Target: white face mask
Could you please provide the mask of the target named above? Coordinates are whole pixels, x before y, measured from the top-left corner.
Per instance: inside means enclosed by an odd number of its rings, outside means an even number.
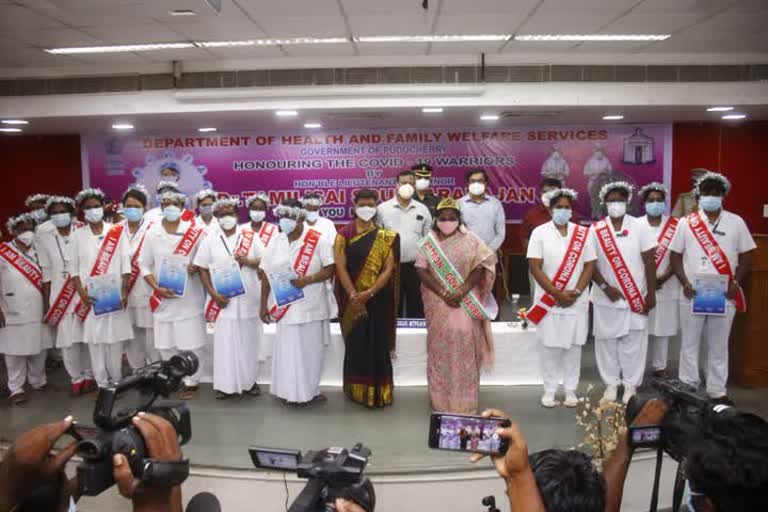
[[[103,220],[104,215],[104,211],[102,207],[98,207],[96,208],[92,208],[84,210],[84,217],[87,222],[92,223],[97,223]]]
[[[469,185],[468,189],[471,195],[478,196],[482,196],[485,192],[485,187],[486,187],[484,183],[474,182]]]
[[[308,211],[306,215],[306,220],[311,223],[315,223],[319,218],[319,211]]]
[[[219,223],[221,227],[225,230],[230,230],[234,228],[237,224],[237,217],[229,215],[225,216],[219,218]]]
[[[250,209],[249,214],[251,221],[258,223],[258,222],[262,222],[266,216],[266,211],[251,210]]]
[[[627,204],[622,201],[618,201],[614,202],[607,202],[607,211],[609,216],[613,218],[619,218],[625,215],[626,211]]]
[[[39,223],[43,222],[47,217],[46,209],[40,208],[32,211],[31,213],[34,219]]]
[[[34,239],[35,235],[33,231],[25,231],[20,234],[16,237],[20,242],[27,246],[31,245]]]
[[[375,216],[377,211],[375,207],[366,206],[356,207],[355,214],[362,220],[367,222],[371,220]]]
[[[72,220],[70,213],[63,213],[55,214],[51,215],[51,221],[55,227],[59,228],[63,228],[70,225]]]
[[[398,194],[402,199],[407,200],[411,199],[414,193],[414,188],[411,184],[405,183],[407,184],[400,185],[398,189]]]
[[[279,219],[278,223],[282,232],[287,235],[291,234],[295,229],[297,225],[297,220],[287,217],[283,218]]]
[[[428,189],[430,184],[430,180],[425,178],[421,178],[416,180],[415,185],[415,189],[418,191],[423,191]]]
[[[199,207],[200,215],[203,216],[211,216],[213,213],[213,205],[204,205],[206,206],[201,206]]]

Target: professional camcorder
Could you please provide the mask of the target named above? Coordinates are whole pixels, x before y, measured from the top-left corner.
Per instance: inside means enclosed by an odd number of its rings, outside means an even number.
[[[188,477],[189,461],[158,461],[148,458],[144,441],[140,432],[130,421],[138,412],[146,412],[161,416],[171,423],[179,436],[181,445],[187,444],[191,437],[190,413],[186,404],[178,402],[154,404],[158,397],[166,398],[181,387],[183,378],[198,372],[198,359],[192,352],[184,351],[166,361],[156,362],[137,370],[114,386],[100,389],[93,416],[95,426],[84,427],[73,423],[70,433],[78,440],[77,453],[84,460],[77,468],[79,490],[82,495],[96,496],[113,485],[113,455],[119,453],[124,455],[128,461],[134,476],[148,486],[169,487],[179,485]]]
[[[373,512],[375,507],[375,494],[372,482],[363,474],[372,451],[359,443],[351,449],[333,447],[317,451],[308,451],[303,457],[298,450],[269,448],[252,446],[249,450],[254,465],[259,468],[282,470],[296,470],[298,477],[308,479],[308,483],[287,511],[292,512],[335,511],[334,501],[339,498],[353,501],[369,512]]]

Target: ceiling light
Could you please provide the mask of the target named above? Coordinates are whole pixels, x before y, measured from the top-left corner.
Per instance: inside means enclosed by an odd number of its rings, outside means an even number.
[[[505,41],[511,38],[511,35],[505,34],[482,34],[478,35],[416,35],[406,36],[394,35],[353,37],[353,42],[370,43],[386,43],[409,42],[413,43],[446,42],[484,42]]]
[[[134,129],[134,125],[133,125],[129,123],[117,123],[112,125],[112,128],[116,130],[130,130]]]
[[[195,44],[179,42],[180,43],[162,43],[140,44],[105,46],[59,48],[47,49],[43,50],[52,54],[61,54],[65,55],[70,54],[111,53],[128,52],[135,52],[161,50],[174,49],[183,49],[194,48]]]
[[[548,42],[569,41],[573,42],[598,41],[612,41],[616,42],[629,41],[662,41],[667,39],[672,36],[668,34],[604,34],[531,34],[527,35],[515,35],[513,40],[524,42]]]
[[[213,127],[201,127],[203,128],[198,128],[198,132],[216,132],[217,130],[217,128]]]
[[[484,114],[479,117],[483,121],[495,121],[499,119],[499,115],[495,114]]]
[[[741,120],[746,118],[747,116],[744,114],[726,114],[728,115],[723,115],[722,118],[724,120]]]
[[[330,37],[326,38],[297,38],[269,39],[236,40],[224,41],[207,41],[195,42],[196,46],[208,48],[231,47],[258,46],[279,46],[298,45],[321,44],[329,44],[350,43],[349,39],[342,37]]]
[[[303,128],[314,129],[322,128],[322,124],[317,122],[312,122],[310,123],[305,123]]]
[[[734,107],[730,106],[717,106],[708,108],[707,109],[708,112],[726,112],[734,110]]]
[[[17,133],[22,132],[22,129],[18,128],[10,128],[2,127],[1,129],[0,127],[0,132],[5,133]]]
[[[425,107],[423,108],[422,109],[422,113],[440,113],[444,112],[442,107]]]
[[[8,119],[6,120],[2,120],[2,124],[11,125],[27,125],[29,121],[18,119]]]
[[[607,121],[612,120],[620,120],[624,119],[624,116],[622,115],[606,115],[602,117],[602,119]]]
[[[176,10],[171,10],[170,13],[173,16],[194,16],[197,14],[194,10],[188,9],[174,9]]]
[[[298,112],[294,110],[279,110],[275,112],[275,115],[279,117],[294,117],[298,116]]]

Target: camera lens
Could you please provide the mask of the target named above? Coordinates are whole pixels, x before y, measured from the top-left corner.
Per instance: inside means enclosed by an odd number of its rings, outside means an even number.
[[[173,377],[184,377],[194,375],[198,370],[199,364],[197,356],[191,351],[182,351],[178,354],[173,356],[169,361],[168,367],[173,373]]]

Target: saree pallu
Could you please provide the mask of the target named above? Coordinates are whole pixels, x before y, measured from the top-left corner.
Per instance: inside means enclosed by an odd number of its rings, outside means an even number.
[[[395,347],[397,305],[399,294],[399,281],[397,273],[399,266],[399,238],[396,232],[375,228],[358,234],[353,222],[343,228],[336,240],[336,248],[345,252],[347,260],[347,269],[358,293],[370,289],[378,278],[390,253],[394,256],[394,273],[385,286],[361,308],[354,307],[339,281],[336,282],[336,293],[339,306],[341,330],[345,343],[344,376],[343,390],[351,400],[371,408],[391,405],[393,401],[393,385],[390,353]]]

